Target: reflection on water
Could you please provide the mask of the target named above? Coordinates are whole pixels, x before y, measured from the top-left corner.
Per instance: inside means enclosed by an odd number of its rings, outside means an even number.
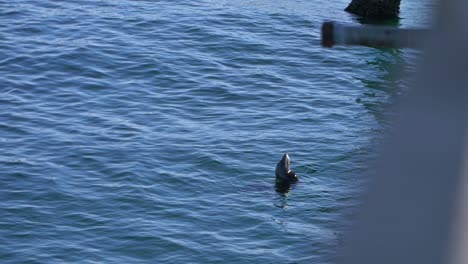
[[[354,16],[353,20],[356,22],[357,22],[364,25],[373,25],[392,26],[399,27],[401,26],[400,19],[400,18],[389,19],[381,20],[373,18],[365,18],[357,16]]]
[[[360,82],[367,88],[356,101],[357,103],[362,104],[367,111],[374,116],[376,120],[382,128],[388,128],[390,119],[392,112],[390,109],[395,103],[408,86],[408,82],[410,73],[405,61],[404,51],[400,49],[376,49],[376,55],[373,59],[366,62],[369,67],[375,67],[381,74],[353,77]]]
[[[384,120],[389,120],[385,116],[390,105],[394,103],[396,96],[400,94],[401,90],[398,84],[401,77],[403,75],[399,67],[404,65],[403,53],[401,49],[383,48],[374,48],[377,52],[373,60],[367,61],[367,65],[370,67],[377,67],[377,68],[381,74],[377,76],[360,76],[355,78],[361,81],[369,90],[369,91],[364,92],[362,98],[359,98],[355,101],[362,104],[376,119],[381,125],[385,124]],[[365,18],[354,15],[353,20],[364,25],[373,25],[395,27],[401,27],[401,19],[399,18],[380,20],[372,18]]]
[[[369,89],[363,93],[361,98],[356,99],[356,102],[362,104],[376,119],[379,123],[385,127],[388,123],[389,107],[394,104],[397,98],[403,92],[407,80],[406,76],[405,58],[403,49],[382,48],[373,48],[376,52],[375,58],[365,63],[370,67],[376,67],[381,74],[374,76],[373,75],[354,77],[363,83]],[[399,18],[381,20],[369,18],[363,18],[355,15],[352,20],[364,25],[373,25],[394,27],[398,27],[402,26],[401,19]]]

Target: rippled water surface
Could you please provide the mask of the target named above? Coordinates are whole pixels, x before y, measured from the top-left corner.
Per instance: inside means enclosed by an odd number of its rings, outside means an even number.
[[[360,21],[343,11],[348,0],[256,0],[148,1],[114,0],[38,1],[0,1],[0,187],[0,261],[5,263],[328,263],[343,242],[342,233],[357,202],[368,160],[375,156],[371,147],[385,129],[385,109],[406,86],[395,77],[397,63],[410,72],[414,55],[411,51],[353,48],[324,49],[320,47],[320,24],[327,19],[356,24]],[[275,189],[274,167],[283,154],[288,152],[301,181],[282,193]],[[422,1],[403,1],[401,19],[397,22],[401,27],[421,26],[427,19],[429,6]]]

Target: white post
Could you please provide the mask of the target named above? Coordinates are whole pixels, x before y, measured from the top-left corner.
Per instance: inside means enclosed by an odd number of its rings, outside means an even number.
[[[322,26],[322,45],[325,47],[331,47],[335,45],[358,45],[374,47],[403,48],[422,48],[426,38],[429,34],[429,30],[423,29],[403,29],[385,26],[355,26],[345,25],[333,22],[325,22]]]

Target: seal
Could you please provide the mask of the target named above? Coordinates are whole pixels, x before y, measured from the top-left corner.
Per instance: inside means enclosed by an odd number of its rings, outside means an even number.
[[[297,182],[298,178],[295,172],[290,170],[290,159],[288,154],[284,154],[282,158],[278,163],[276,167],[275,174],[277,179],[286,180],[284,181],[293,182]]]

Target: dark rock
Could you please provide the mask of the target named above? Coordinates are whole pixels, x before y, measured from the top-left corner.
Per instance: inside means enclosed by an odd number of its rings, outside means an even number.
[[[365,18],[380,19],[388,19],[397,18],[399,13],[400,5],[400,0],[353,0],[345,10],[346,11],[360,16]]]

